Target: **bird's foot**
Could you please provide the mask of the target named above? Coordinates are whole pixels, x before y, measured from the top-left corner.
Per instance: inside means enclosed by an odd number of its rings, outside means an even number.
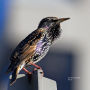
[[[39,66],[35,64],[30,62],[30,65],[32,65],[36,67],[37,68],[34,68],[33,72],[28,71],[28,70],[23,67],[22,70],[24,70],[27,74],[27,75],[31,76],[30,75],[34,73],[34,71],[37,71],[35,70],[40,69],[42,71],[40,72],[44,77],[44,74],[43,69]]]
[[[30,61],[30,65],[32,65],[36,67],[36,69],[35,67],[33,72],[37,70],[38,69],[42,70],[41,71],[41,73],[44,77],[44,74],[43,69],[39,66],[31,62]]]

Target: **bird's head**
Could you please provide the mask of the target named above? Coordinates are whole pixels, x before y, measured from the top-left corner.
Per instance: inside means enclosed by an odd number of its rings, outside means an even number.
[[[47,17],[41,20],[39,25],[38,28],[51,28],[58,25],[60,26],[60,23],[69,19],[71,18],[63,18],[51,17]]]

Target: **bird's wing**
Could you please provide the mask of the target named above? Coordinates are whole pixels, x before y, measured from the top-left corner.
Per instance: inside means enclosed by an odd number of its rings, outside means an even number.
[[[31,57],[33,56],[31,55],[34,55],[36,49],[37,43],[40,39],[44,37],[44,34],[45,30],[43,29],[39,29],[33,32],[28,36],[18,45],[14,51],[14,52],[11,57],[11,61],[14,62],[19,63],[23,61],[24,59],[26,61],[27,60]]]

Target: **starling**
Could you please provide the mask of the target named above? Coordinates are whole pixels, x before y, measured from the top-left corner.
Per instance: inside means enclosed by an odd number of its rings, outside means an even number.
[[[22,69],[30,63],[30,62],[34,64],[35,63],[36,63],[42,59],[47,53],[50,47],[55,40],[60,36],[61,32],[61,30],[60,23],[64,21],[70,19],[68,18],[63,18],[51,17],[47,17],[43,19],[42,19],[39,24],[37,29],[30,34],[23,40],[19,44],[12,53],[10,59],[11,62],[8,68],[7,73],[11,73],[12,71],[12,78],[10,82],[10,86],[11,85],[16,81],[17,75],[20,71]]]

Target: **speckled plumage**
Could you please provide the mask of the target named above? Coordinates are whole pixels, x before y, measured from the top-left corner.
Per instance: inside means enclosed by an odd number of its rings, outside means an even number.
[[[11,85],[14,81],[15,82],[17,75],[23,67],[27,65],[30,62],[36,63],[37,62],[43,58],[47,53],[54,40],[58,38],[60,35],[61,31],[60,26],[60,22],[64,21],[65,20],[70,19],[68,18],[63,18],[59,19],[56,17],[49,17],[42,19],[37,29],[34,31],[29,35],[22,41],[21,42],[15,49],[11,55],[10,59],[11,63],[9,66],[8,71],[7,69],[7,73],[13,72],[12,73]]]

